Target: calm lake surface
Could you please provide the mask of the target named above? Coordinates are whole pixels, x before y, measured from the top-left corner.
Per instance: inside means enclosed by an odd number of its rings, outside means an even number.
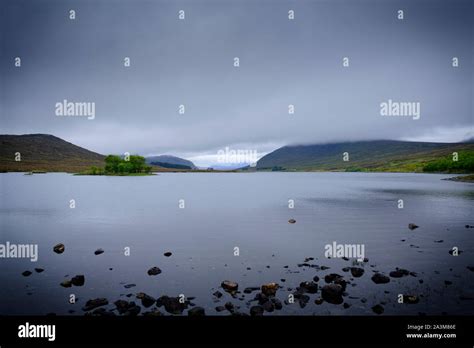
[[[322,293],[308,294],[310,300],[303,309],[298,303],[284,305],[282,310],[264,314],[281,315],[374,314],[371,307],[382,302],[385,315],[408,314],[472,314],[474,310],[474,273],[466,267],[474,265],[474,229],[464,225],[474,225],[474,184],[440,180],[453,175],[369,173],[173,173],[142,177],[75,176],[63,173],[34,175],[15,173],[0,174],[0,242],[39,244],[39,258],[36,263],[26,259],[0,259],[0,315],[35,314],[82,315],[85,301],[103,296],[109,300],[108,310],[116,307],[112,303],[120,298],[140,304],[134,294],[144,292],[156,298],[162,295],[196,297],[191,302],[205,308],[207,315],[229,315],[228,311],[216,312],[215,308],[231,301],[241,312],[248,313],[256,292],[238,295],[234,298],[220,288],[221,281],[229,279],[238,282],[240,290],[272,282],[282,285],[276,296],[283,302],[302,281],[311,281],[317,274],[321,286],[325,285],[324,275],[337,272],[349,282],[344,300],[351,307],[326,303],[317,306],[314,302]],[[341,268],[352,266],[354,261],[324,257],[325,245],[334,243],[363,244],[368,262],[358,265],[366,270],[362,277],[354,278]],[[387,275],[397,267],[416,272],[416,276],[391,278],[389,284],[375,284],[370,278],[376,270]],[[85,286],[64,288],[59,283],[78,274],[85,275]],[[418,304],[397,304],[397,294],[414,294],[421,297]],[[316,258],[308,263],[331,267],[326,270],[299,266],[308,257]],[[65,243],[65,253],[56,255],[52,249],[58,243]],[[156,276],[148,276],[147,269],[158,266],[163,272]],[[458,256],[448,254],[454,245],[464,252]],[[69,294],[76,294],[77,303],[69,304]],[[410,222],[421,226],[413,231],[407,228]],[[218,300],[213,294],[217,289],[225,295]],[[404,199],[404,209],[398,209],[398,199]],[[295,201],[294,209],[288,209],[288,199]],[[105,253],[95,256],[94,250],[103,248]],[[179,199],[184,199],[185,209],[179,209]],[[130,247],[130,256],[124,256],[124,247]],[[29,277],[21,276],[26,269],[33,272]],[[234,247],[239,247],[240,256],[234,256]],[[35,267],[45,268],[43,273],[34,272]],[[75,209],[70,208],[71,198],[77,203]],[[163,256],[166,251],[173,252],[171,257]],[[289,224],[288,219],[296,219],[296,224]],[[125,284],[137,284],[127,290]]]

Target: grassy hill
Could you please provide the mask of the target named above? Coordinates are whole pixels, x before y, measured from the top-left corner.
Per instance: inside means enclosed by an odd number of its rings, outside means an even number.
[[[381,141],[367,141],[312,145],[286,146],[278,149],[260,159],[257,164],[257,170],[318,171],[367,171],[390,172],[421,172],[428,164],[436,161],[450,159],[453,152],[463,153],[463,158],[468,154],[474,153],[474,143],[435,143],[380,140]],[[349,161],[343,161],[343,152],[349,152]],[[472,172],[472,170],[463,170],[458,172]]]
[[[26,135],[0,135],[0,171],[20,171],[24,172],[29,171],[41,171],[56,172],[60,171],[71,172],[79,172],[88,169],[92,166],[103,167],[105,156],[85,149],[65,141],[55,136],[44,134],[28,134]],[[18,151],[21,155],[21,161],[15,161],[15,155]]]

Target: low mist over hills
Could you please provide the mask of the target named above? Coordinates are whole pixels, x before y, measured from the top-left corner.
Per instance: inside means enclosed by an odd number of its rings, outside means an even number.
[[[422,171],[423,166],[429,162],[447,156],[451,156],[453,152],[474,151],[474,142],[456,143],[435,143],[380,140],[378,141],[366,141],[311,145],[287,146],[278,149],[261,158],[257,164],[257,170],[284,170],[307,171],[357,171],[361,170],[374,171],[385,171],[406,172]],[[343,155],[347,151],[349,158],[348,162],[343,160]]]

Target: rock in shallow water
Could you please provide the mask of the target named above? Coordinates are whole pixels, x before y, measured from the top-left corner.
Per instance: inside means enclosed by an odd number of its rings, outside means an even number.
[[[64,244],[60,243],[58,244],[53,247],[53,251],[58,254],[60,254],[64,252],[65,251],[65,247]]]
[[[22,275],[26,277],[30,276],[32,273],[32,272],[27,270],[27,271],[22,272]]]
[[[153,297],[145,293],[141,292],[139,293],[137,293],[136,297],[141,300],[143,306],[147,308],[153,305],[156,301],[157,300]]]
[[[170,252],[165,252],[164,255],[165,257],[169,257],[173,254]]]
[[[147,271],[148,275],[153,276],[157,275],[161,273],[162,273],[161,269],[157,267],[153,267],[151,268]]]
[[[108,304],[108,300],[105,298],[98,298],[94,299],[88,300],[83,308],[84,311],[89,311],[94,309],[98,307],[104,306]]]
[[[419,226],[413,223],[409,223],[408,228],[411,230],[415,230],[413,229],[419,228]]]
[[[364,273],[364,269],[357,267],[353,267],[350,269],[352,276],[357,277],[357,278],[362,276]]]
[[[85,278],[84,275],[75,275],[71,280],[72,285],[77,286],[83,286],[85,282]]]
[[[104,251],[104,250],[100,248],[98,249],[94,252],[95,255],[99,255],[105,252]]]
[[[376,284],[384,284],[390,282],[390,278],[380,273],[376,273],[371,277],[372,281]]]
[[[337,284],[328,284],[330,285],[325,285],[322,289],[322,297],[326,302],[334,304],[341,304],[343,301],[342,295],[343,293],[343,289],[341,285]]]
[[[200,307],[194,307],[188,311],[188,316],[205,316],[205,312],[204,308]]]
[[[275,296],[277,289],[278,291],[279,285],[276,283],[272,283],[265,284],[261,286],[261,291],[264,295],[269,296]]]
[[[226,280],[221,283],[221,287],[226,291],[229,292],[233,292],[237,291],[238,287],[238,283],[232,281]]]
[[[384,307],[382,305],[378,304],[372,307],[373,312],[380,315],[381,314],[384,312]]]
[[[290,219],[289,218],[288,223],[292,224],[296,223],[296,220],[294,219]]]

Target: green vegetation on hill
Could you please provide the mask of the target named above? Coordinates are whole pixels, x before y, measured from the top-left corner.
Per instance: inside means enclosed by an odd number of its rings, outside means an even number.
[[[257,170],[280,171],[337,171],[360,172],[423,172],[427,164],[452,155],[453,152],[474,152],[474,143],[436,143],[393,141],[380,140],[382,141],[366,141],[311,145],[287,146],[278,149],[261,158],[257,164]],[[343,160],[343,155],[347,151],[349,158],[348,162]],[[474,172],[470,168],[459,172]]]
[[[434,172],[457,173],[474,173],[474,151],[464,151],[459,153],[457,161],[453,161],[453,156],[448,156],[435,161],[430,162],[424,166],[423,171],[428,172]]]

